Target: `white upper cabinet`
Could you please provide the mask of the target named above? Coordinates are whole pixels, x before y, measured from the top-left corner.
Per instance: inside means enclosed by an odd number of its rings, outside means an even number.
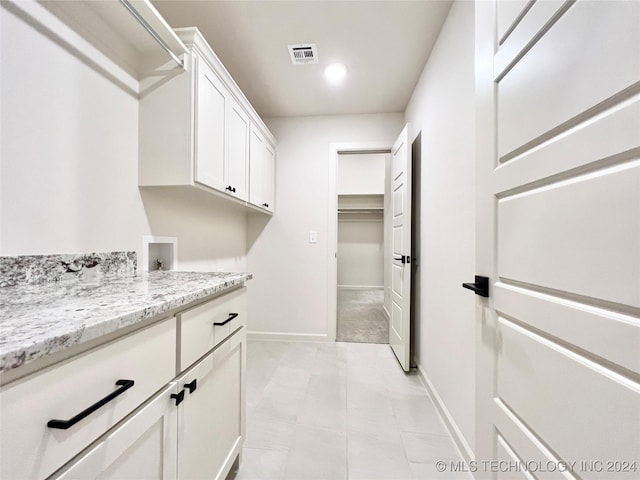
[[[256,128],[252,128],[251,133],[250,158],[250,181],[249,200],[251,204],[269,212],[274,212],[274,180],[275,158],[275,150],[272,145],[268,142],[260,130]]]
[[[196,99],[195,108],[196,112],[195,131],[195,181],[215,189],[225,190],[226,172],[225,166],[226,160],[225,150],[228,115],[227,105],[229,96],[227,89],[205,61],[196,57],[197,72]]]
[[[227,161],[226,170],[227,174],[226,181],[226,189],[231,192],[236,196],[244,200],[248,200],[249,195],[249,191],[248,187],[250,135],[251,126],[249,118],[242,107],[232,98],[228,103],[227,116],[228,114],[227,131]]]
[[[196,28],[184,28],[175,31],[188,50],[185,63],[185,72],[157,85],[142,94],[140,100],[140,147],[139,186],[190,186],[239,201],[252,209],[256,207],[265,212],[273,212],[273,175],[275,156],[275,140],[237,85]],[[260,136],[260,145],[255,144],[253,132]],[[256,188],[260,193],[253,193]]]

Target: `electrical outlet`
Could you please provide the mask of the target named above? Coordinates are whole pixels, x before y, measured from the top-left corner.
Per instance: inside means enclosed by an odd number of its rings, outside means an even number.
[[[317,244],[317,231],[310,231],[309,234],[309,243],[315,244],[316,242]]]

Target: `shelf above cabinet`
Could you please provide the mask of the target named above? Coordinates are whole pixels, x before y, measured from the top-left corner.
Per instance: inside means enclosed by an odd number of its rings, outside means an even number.
[[[106,76],[114,78],[125,87],[137,94],[141,89],[140,82],[151,77],[167,75],[171,71],[182,70],[182,58],[187,51],[186,47],[148,0],[89,1],[85,0],[66,1],[52,0],[40,2],[29,0],[3,2],[8,9],[22,17]],[[114,72],[113,64],[119,66],[127,75]]]

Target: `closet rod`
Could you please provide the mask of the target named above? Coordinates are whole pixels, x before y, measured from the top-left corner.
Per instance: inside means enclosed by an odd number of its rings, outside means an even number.
[[[132,5],[128,0],[119,0],[121,4],[125,7],[142,26],[156,41],[171,57],[178,65],[180,67],[184,69],[184,60],[177,56],[166,43],[158,34],[153,28],[139,13]]]

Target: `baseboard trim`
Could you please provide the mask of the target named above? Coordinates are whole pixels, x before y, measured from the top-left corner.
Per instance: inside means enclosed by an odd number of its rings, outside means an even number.
[[[305,342],[332,342],[327,334],[311,334],[293,333],[269,332],[249,331],[247,334],[247,340],[274,341]]]
[[[418,371],[421,379],[427,391],[431,397],[438,411],[455,443],[465,460],[468,464],[475,460],[475,456],[472,449],[454,420],[428,376],[420,364],[418,367]]]
[[[337,285],[338,290],[339,289],[352,289],[356,290],[360,289],[383,290],[385,286],[372,285],[374,286],[360,285]]]

